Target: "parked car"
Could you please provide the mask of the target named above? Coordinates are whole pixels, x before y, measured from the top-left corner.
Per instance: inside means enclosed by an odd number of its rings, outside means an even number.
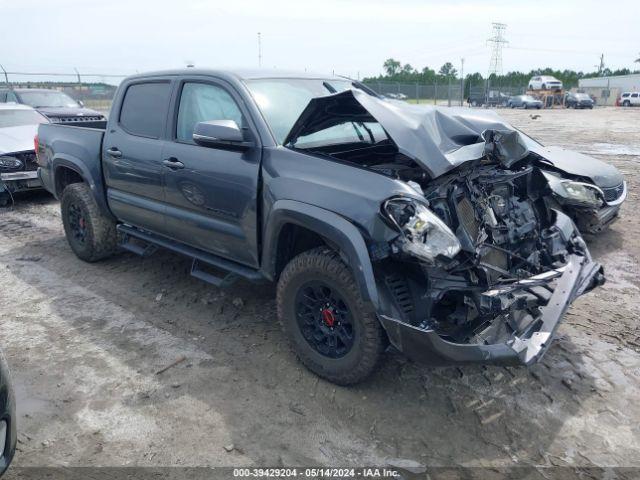
[[[623,92],[620,97],[618,104],[625,107],[636,106],[640,105],[640,92]]]
[[[552,76],[544,75],[539,76],[535,76],[530,79],[528,86],[528,90],[550,90],[557,91],[562,90],[563,86],[561,81]]]
[[[557,206],[570,216],[582,233],[594,234],[599,233],[618,219],[620,207],[627,197],[627,185],[621,172],[614,166],[590,156],[556,147],[546,147],[529,138],[526,143],[530,151],[539,158],[538,164],[547,178]]]
[[[37,165],[34,147],[34,140],[39,124],[48,122],[47,118],[30,107],[16,104],[0,104],[0,206],[7,206],[15,192],[43,188],[37,174]]]
[[[277,316],[302,363],[315,373],[339,385],[362,381],[376,368],[388,342],[415,360],[432,363],[530,364],[539,360],[551,343],[556,328],[571,301],[605,281],[600,265],[593,261],[578,230],[567,215],[549,206],[549,183],[537,164],[541,158],[527,149],[523,135],[501,123],[468,112],[388,102],[356,88],[353,82],[328,76],[271,72],[238,72],[187,69],[130,76],[118,86],[106,130],[42,124],[38,132],[39,173],[46,188],[61,200],[61,216],[69,246],[79,258],[92,263],[114,254],[120,247],[146,256],[159,246],[191,257],[193,276],[223,287],[238,279],[277,281]]]
[[[506,106],[508,102],[509,96],[502,92],[495,90],[486,91],[483,89],[478,89],[472,88],[469,96],[467,99],[467,103],[472,106],[488,106],[492,107],[501,106]]]
[[[518,95],[509,98],[507,106],[511,108],[522,108],[527,109],[531,108],[542,109],[543,105],[542,101],[539,100],[530,95]]]
[[[595,103],[593,99],[589,95],[585,93],[573,92],[568,92],[565,98],[565,106],[568,108],[586,108],[593,109]]]
[[[0,350],[0,476],[2,476],[9,466],[14,456],[17,442],[17,435],[15,397],[10,372],[5,357]]]
[[[21,88],[19,89],[0,89],[0,103],[16,103],[28,105],[34,108],[44,115],[53,123],[66,123],[79,124],[90,127],[103,127],[106,117],[96,110],[85,108],[82,102],[76,101],[66,94],[57,90],[49,89],[37,89]]]

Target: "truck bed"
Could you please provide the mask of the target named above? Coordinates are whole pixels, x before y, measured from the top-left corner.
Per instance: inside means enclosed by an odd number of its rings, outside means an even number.
[[[38,153],[39,175],[42,181],[44,188],[57,197],[61,192],[56,192],[55,173],[56,168],[67,166],[71,168],[91,183],[91,181],[102,183],[101,158],[102,141],[107,128],[84,127],[55,124],[40,124],[38,131]],[[99,185],[90,185],[94,188]]]

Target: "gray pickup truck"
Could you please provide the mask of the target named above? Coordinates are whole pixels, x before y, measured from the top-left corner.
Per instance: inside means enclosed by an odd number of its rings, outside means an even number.
[[[192,275],[222,287],[238,279],[277,282],[278,317],[298,357],[310,370],[338,385],[362,381],[376,368],[389,344],[416,360],[436,364],[465,363],[530,364],[539,360],[551,343],[556,328],[572,300],[605,281],[601,268],[591,257],[572,219],[557,208],[547,175],[539,169],[540,156],[529,151],[527,138],[497,120],[384,100],[357,83],[343,78],[274,72],[232,72],[188,69],[132,76],[119,85],[105,129],[55,125],[40,125],[37,141],[39,174],[45,187],[61,200],[62,219],[69,244],[79,258],[93,263],[122,248],[146,256],[160,246],[192,258]]]

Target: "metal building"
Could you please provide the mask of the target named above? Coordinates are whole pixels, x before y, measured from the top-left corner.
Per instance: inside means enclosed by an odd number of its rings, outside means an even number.
[[[616,100],[622,92],[640,91],[640,74],[629,74],[631,75],[610,76],[580,79],[578,89],[596,97],[597,105],[614,105]]]

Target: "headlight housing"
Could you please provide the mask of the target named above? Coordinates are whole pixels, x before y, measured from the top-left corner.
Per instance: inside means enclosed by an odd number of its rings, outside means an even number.
[[[564,180],[560,182],[561,187],[561,191],[556,192],[566,199],[572,202],[600,208],[603,202],[603,193],[597,186],[587,183],[568,180]]]
[[[23,167],[23,163],[17,158],[9,156],[0,156],[0,170],[4,171],[8,171],[19,170]]]
[[[425,204],[413,199],[400,197],[387,200],[383,206],[383,210],[386,215],[402,234],[402,240],[399,245],[403,252],[416,257],[429,264],[434,264],[438,256],[453,258],[460,250],[461,246],[456,236],[443,221],[432,212]]]

